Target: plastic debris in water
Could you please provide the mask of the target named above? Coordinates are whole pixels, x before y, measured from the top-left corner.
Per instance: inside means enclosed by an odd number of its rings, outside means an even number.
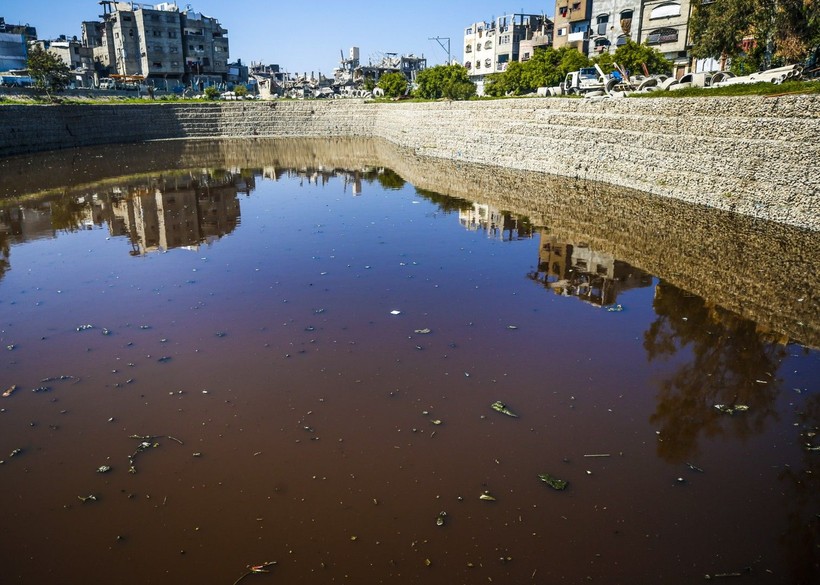
[[[491,495],[488,491],[484,491],[479,497],[480,500],[489,501],[496,501],[496,498]]]
[[[394,315],[400,315],[401,313],[401,311],[397,310],[393,310],[389,312],[391,313],[389,314]]]
[[[621,312],[623,311],[623,307],[621,304],[617,304],[606,308],[608,312]]]
[[[414,333],[419,334],[429,334],[433,331],[430,330],[432,329],[426,328],[422,329],[416,329],[414,332]]]
[[[556,478],[546,473],[538,474],[539,479],[551,487],[556,490],[563,490],[567,487],[568,483],[567,481]]]
[[[78,326],[76,329],[78,332],[81,331],[88,330],[93,328],[93,325],[89,324],[85,324],[85,325]]]
[[[11,396],[13,392],[17,389],[17,385],[13,385],[8,388],[8,389],[4,391],[2,395],[3,397],[7,397]]]
[[[504,403],[500,401],[495,401],[491,406],[493,410],[512,417],[518,418],[518,415],[508,409]]]
[[[95,502],[97,501],[97,497],[92,494],[87,495],[89,496],[78,496],[78,499],[84,503],[89,502]]]
[[[439,526],[443,526],[445,523],[445,518],[448,514],[444,511],[441,511],[438,515],[436,519],[436,525]]]
[[[106,473],[110,471],[111,469],[111,467],[107,465],[102,465],[97,469],[97,473]]]

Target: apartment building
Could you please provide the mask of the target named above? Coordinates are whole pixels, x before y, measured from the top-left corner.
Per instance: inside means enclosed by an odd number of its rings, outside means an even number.
[[[229,50],[227,32],[216,19],[191,10],[181,11],[175,3],[165,3],[154,5],[104,1],[102,20],[82,23],[84,45],[92,48],[97,67],[111,75],[142,77],[156,81],[205,84],[224,81],[228,72]]]
[[[592,11],[592,0],[556,0],[555,11],[555,30],[553,46],[556,50],[565,46],[571,46],[586,54],[589,46],[590,18]]]
[[[640,35],[641,28],[642,0],[592,0],[590,15],[590,27],[589,32],[588,55],[592,57],[599,54],[608,52],[612,53],[620,46],[625,45],[628,39],[637,40]]]
[[[505,71],[509,62],[530,59],[535,45],[542,46],[545,37],[552,35],[552,23],[542,15],[514,13],[499,17],[491,22],[476,22],[465,28],[463,49],[464,53],[463,65],[468,70],[471,80],[476,83],[479,95],[483,95],[483,86],[486,75]],[[522,43],[527,57],[522,56]]]
[[[674,76],[679,77],[685,73],[689,64],[688,48],[689,44],[689,23],[691,11],[691,0],[643,0],[643,11],[639,36],[635,40],[640,43],[645,43],[659,51],[674,64]]]

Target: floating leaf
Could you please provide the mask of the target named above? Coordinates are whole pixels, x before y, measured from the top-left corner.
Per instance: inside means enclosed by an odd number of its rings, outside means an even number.
[[[556,490],[563,490],[567,487],[568,483],[567,481],[556,478],[546,473],[542,473],[538,475],[540,480],[544,482],[551,487]]]
[[[504,403],[500,401],[495,401],[491,406],[493,410],[512,417],[518,418],[518,415],[508,409]]]

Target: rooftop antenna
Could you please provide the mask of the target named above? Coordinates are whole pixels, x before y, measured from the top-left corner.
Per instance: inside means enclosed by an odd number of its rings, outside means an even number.
[[[450,65],[451,61],[451,41],[450,37],[438,37],[433,37],[427,39],[429,40],[435,40],[447,54],[447,65]],[[446,41],[446,47],[445,45],[442,41]]]

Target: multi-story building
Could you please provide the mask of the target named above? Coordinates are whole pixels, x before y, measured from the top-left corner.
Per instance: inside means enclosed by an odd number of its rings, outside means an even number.
[[[555,13],[555,30],[553,46],[556,50],[565,46],[573,46],[585,55],[588,51],[588,46],[592,0],[556,0]]]
[[[520,60],[522,56],[521,49],[522,42],[531,41],[524,46],[529,58],[532,56],[533,40],[538,43],[540,38],[547,36],[551,33],[551,22],[542,15],[516,13],[502,16],[491,22],[476,22],[467,27],[464,34],[464,66],[468,70],[471,80],[476,83],[479,95],[483,94],[483,85],[486,75],[505,71],[509,62]]]
[[[590,16],[589,53],[590,57],[607,52],[613,52],[620,46],[626,44],[628,39],[636,40],[640,37],[642,0],[592,0]]]
[[[203,85],[224,81],[228,72],[229,50],[227,32],[216,19],[190,10],[181,12],[175,3],[162,3],[154,6],[103,0],[104,13],[101,21],[82,22],[84,44],[92,48],[95,62],[100,70],[104,70],[110,75],[141,77],[154,80],[185,82]]]
[[[227,32],[220,24],[217,19],[189,10],[182,13],[183,41],[183,48],[185,56],[185,67],[187,73],[212,80],[219,78],[223,79],[227,75],[228,67],[229,50]]]
[[[524,62],[530,60],[537,49],[544,49],[552,46],[553,42],[554,24],[550,19],[544,18],[539,28],[533,31],[529,37],[520,41],[518,61]]]
[[[36,39],[36,29],[27,25],[7,25],[4,18],[0,16],[0,72],[25,70],[27,67],[27,42]]]
[[[674,76],[679,77],[685,73],[689,64],[688,48],[689,44],[689,23],[691,7],[690,0],[643,0],[643,10],[639,35],[636,41],[640,43],[645,43],[663,53],[665,57],[674,63]]]

